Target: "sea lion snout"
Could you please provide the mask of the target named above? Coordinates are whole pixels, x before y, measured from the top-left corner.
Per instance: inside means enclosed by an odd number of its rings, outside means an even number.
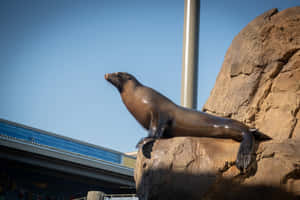
[[[118,72],[114,73],[108,73],[104,75],[104,78],[118,89],[120,93],[122,91],[123,85],[124,84],[122,79],[123,78],[119,76],[118,73]]]
[[[113,73],[106,73],[104,76],[105,79],[107,80],[112,79],[112,78],[117,76],[117,72]]]
[[[109,74],[105,74],[104,77],[107,81],[109,77]]]
[[[114,79],[111,73],[106,73],[104,76],[105,80],[106,80],[112,84],[115,85],[115,83],[113,82],[116,82],[112,79]]]
[[[106,73],[104,76],[105,79],[108,80],[108,81],[114,79],[118,79],[122,77],[118,76],[119,72],[115,72],[113,73]]]
[[[116,73],[106,73],[104,76],[105,79],[113,84],[115,83],[113,82],[116,82],[118,78],[116,75]]]

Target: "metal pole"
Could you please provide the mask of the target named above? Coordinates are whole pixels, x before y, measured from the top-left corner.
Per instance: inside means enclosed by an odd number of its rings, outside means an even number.
[[[181,99],[181,105],[185,107],[190,108],[197,109],[197,89],[198,67],[198,39],[199,33],[200,11],[200,0],[185,0],[184,17],[184,25],[183,46],[182,69]]]

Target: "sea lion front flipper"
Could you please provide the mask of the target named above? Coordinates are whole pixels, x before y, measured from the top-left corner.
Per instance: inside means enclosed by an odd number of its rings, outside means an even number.
[[[167,118],[164,117],[164,115],[157,113],[158,114],[151,113],[151,118],[149,127],[148,132],[148,136],[143,138],[137,143],[136,148],[138,148],[142,145],[144,145],[150,142],[154,142],[155,140],[160,138],[163,137],[163,134],[166,129],[168,126],[168,122]]]
[[[244,132],[242,133],[243,137],[242,142],[241,142],[237,157],[236,164],[237,168],[241,170],[242,172],[249,167],[254,157],[253,155],[254,151],[254,142],[255,142],[253,134],[250,132]]]
[[[155,138],[147,137],[143,137],[143,139],[142,137],[136,145],[136,148],[138,148],[142,145],[146,145],[144,144],[151,142],[155,140]]]
[[[167,116],[162,113],[151,113],[151,119],[149,129],[149,133],[148,137],[151,137],[157,139],[162,138],[166,129],[169,125],[168,121],[169,121]]]
[[[153,145],[155,141],[155,138],[145,137],[143,138],[137,143],[136,148],[142,149],[142,151],[143,155],[147,158],[151,158],[151,154]]]

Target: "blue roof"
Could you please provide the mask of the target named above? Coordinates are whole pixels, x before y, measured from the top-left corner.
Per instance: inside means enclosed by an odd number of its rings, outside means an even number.
[[[35,145],[40,145],[45,146],[50,148],[54,148],[57,150],[62,150],[70,152],[88,156],[107,161],[114,163],[121,164],[122,162],[122,158],[123,154],[122,153],[111,150],[94,145],[86,143],[69,138],[44,131],[36,129],[22,125],[6,121],[7,120],[0,120],[0,136],[5,136],[19,140],[31,143]]]

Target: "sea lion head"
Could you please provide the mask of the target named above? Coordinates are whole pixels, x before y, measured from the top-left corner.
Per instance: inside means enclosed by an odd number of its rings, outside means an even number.
[[[125,87],[135,87],[139,85],[141,85],[140,84],[134,76],[128,73],[124,72],[117,72],[113,73],[105,74],[105,79],[115,86],[119,91],[121,94]]]

